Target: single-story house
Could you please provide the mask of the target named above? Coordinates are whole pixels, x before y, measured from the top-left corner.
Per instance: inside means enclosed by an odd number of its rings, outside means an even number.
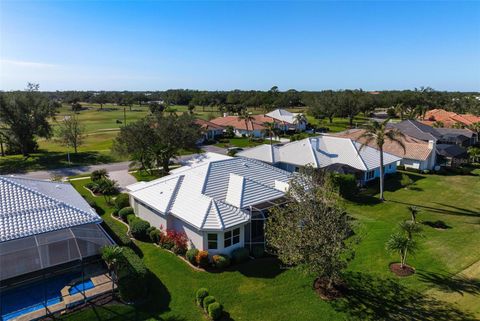
[[[240,116],[231,116],[226,114],[222,117],[220,117],[210,120],[210,122],[225,128],[229,126],[233,127],[235,135],[239,137],[246,136],[252,136],[258,138],[265,136],[264,130],[265,128],[264,123],[269,122],[275,122],[274,119],[265,115],[251,115],[253,120],[246,122],[238,117]]]
[[[287,189],[292,174],[259,161],[238,157],[234,158],[226,156],[217,157],[207,156],[188,165],[165,177],[149,182],[140,182],[127,187],[135,214],[157,228],[170,229],[185,233],[190,241],[190,246],[202,250],[208,250],[210,254],[221,253],[229,254],[234,249],[247,246],[264,245],[264,221],[267,214],[266,209],[281,202]]]
[[[103,221],[98,215],[70,184],[58,182],[43,181],[9,176],[0,176],[0,279],[1,283],[28,278],[32,275],[45,273],[60,266],[67,266],[78,265],[82,262],[99,255],[101,247],[114,243],[99,224]]]
[[[307,122],[306,117],[298,117],[303,115],[299,113],[292,113],[284,109],[276,109],[266,114],[266,116],[270,117],[275,120],[278,124],[277,126],[280,130],[285,131],[293,130],[298,131],[302,131],[306,130]]]
[[[361,185],[380,176],[380,152],[376,149],[369,146],[362,147],[361,143],[356,142],[351,139],[324,135],[320,135],[288,143],[282,146],[269,145],[265,144],[239,152],[238,156],[259,160],[290,172],[298,171],[303,166],[310,165],[316,168],[324,168],[328,170],[345,173],[354,173]],[[394,155],[384,152],[384,164],[385,174],[395,173],[397,164],[402,159]]]
[[[197,119],[196,118],[195,123],[200,126],[203,134],[202,138],[198,141],[199,144],[204,143],[202,142],[214,140],[218,137],[222,135],[224,131],[224,127],[203,119]]]
[[[402,165],[406,167],[421,170],[433,170],[436,164],[436,144],[434,140],[430,140],[427,142],[412,137],[406,134],[404,138],[399,137],[399,140],[404,144],[405,150],[398,143],[386,140],[383,147],[384,152],[400,157],[401,159],[398,165]],[[365,129],[351,129],[339,133],[333,134],[334,136],[348,138],[361,143],[365,143],[367,141],[360,137],[365,133]],[[375,148],[374,142],[370,144],[370,146]]]

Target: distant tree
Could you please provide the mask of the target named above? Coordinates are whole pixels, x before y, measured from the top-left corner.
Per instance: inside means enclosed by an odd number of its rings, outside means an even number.
[[[335,114],[339,112],[339,94],[331,90],[327,90],[320,93],[306,94],[304,98],[306,104],[310,107],[309,112],[313,117],[318,118],[328,118],[330,123],[333,123],[333,119]]]
[[[195,110],[195,105],[191,103],[189,103],[188,108],[189,113],[193,115]]]
[[[474,132],[478,134],[476,135],[480,135],[480,122],[475,122],[477,123],[474,123],[468,126],[468,130],[469,129]]]
[[[22,155],[26,156],[37,149],[36,137],[50,138],[52,135],[52,128],[48,120],[55,115],[57,105],[52,101],[47,99],[44,95],[39,92],[39,85],[29,83],[26,90],[22,92],[18,91],[14,92],[5,93],[3,98],[0,102],[0,123],[2,127],[3,136],[7,139],[7,143],[10,148],[17,149]]]
[[[351,235],[351,227],[346,213],[340,203],[337,189],[330,174],[308,166],[301,169],[300,173],[291,180],[289,189],[286,195],[288,201],[285,206],[275,207],[271,210],[266,227],[266,237],[268,246],[272,248],[283,263],[289,266],[296,266],[313,275],[324,284],[326,292],[335,292],[335,287],[341,280],[342,271],[346,266],[351,253],[346,239]]]
[[[156,102],[151,102],[149,105],[149,109],[152,114],[160,113],[164,111],[165,111],[166,107],[164,104],[160,104]]]
[[[361,148],[371,143],[375,144],[379,151],[380,163],[380,200],[384,202],[384,162],[383,147],[386,141],[390,141],[397,144],[405,151],[405,147],[403,141],[400,139],[405,137],[401,132],[396,129],[387,129],[387,125],[390,119],[386,119],[385,121],[381,122],[374,121],[369,124],[365,127],[365,131],[360,137],[360,139],[365,139],[365,143],[362,144]]]
[[[295,125],[301,125],[307,123],[307,119],[304,114],[300,113],[299,113],[297,114],[296,114],[293,121]]]
[[[85,132],[85,126],[83,126],[76,115],[74,114],[65,117],[58,125],[57,132],[57,136],[62,145],[74,147],[74,153],[76,154],[79,146],[83,145],[83,141]]]
[[[468,151],[468,155],[469,155],[472,162],[480,162],[480,148],[478,147],[469,147],[467,151]]]
[[[237,117],[239,121],[244,121],[246,128],[247,133],[249,128],[248,123],[252,124],[252,134],[250,135],[253,135],[253,122],[255,118],[249,113],[247,109],[243,109],[239,114]]]

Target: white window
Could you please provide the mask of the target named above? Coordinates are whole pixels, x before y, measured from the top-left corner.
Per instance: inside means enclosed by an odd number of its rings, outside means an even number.
[[[240,228],[237,228],[232,230],[224,233],[224,246],[225,248],[231,246],[240,242]]]
[[[366,174],[366,180],[370,180],[374,178],[374,173],[376,172],[372,171],[368,171]]]
[[[207,239],[208,237],[208,249],[218,249],[218,235],[216,234],[208,234]]]

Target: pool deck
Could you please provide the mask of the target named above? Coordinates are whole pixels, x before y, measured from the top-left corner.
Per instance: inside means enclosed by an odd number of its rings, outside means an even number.
[[[112,290],[112,280],[108,274],[101,274],[93,277],[89,277],[95,286],[94,288],[86,290],[85,295],[82,293],[77,293],[73,295],[68,294],[71,286],[66,286],[60,291],[64,301],[48,306],[46,309],[41,309],[25,314],[11,320],[20,321],[36,320],[50,314],[68,309],[69,308],[83,303],[88,300]]]

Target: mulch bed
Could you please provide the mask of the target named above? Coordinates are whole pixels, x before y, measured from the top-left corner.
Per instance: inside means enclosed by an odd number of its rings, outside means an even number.
[[[328,282],[326,279],[318,278],[314,281],[314,288],[317,293],[323,300],[327,300],[328,301],[337,299],[343,297],[347,291],[347,286],[343,283],[334,285],[332,289],[327,289],[327,286]]]
[[[406,277],[411,275],[415,273],[415,269],[414,268],[407,265],[405,265],[402,267],[400,263],[391,263],[389,267],[391,272],[392,272],[398,276],[401,277]]]

